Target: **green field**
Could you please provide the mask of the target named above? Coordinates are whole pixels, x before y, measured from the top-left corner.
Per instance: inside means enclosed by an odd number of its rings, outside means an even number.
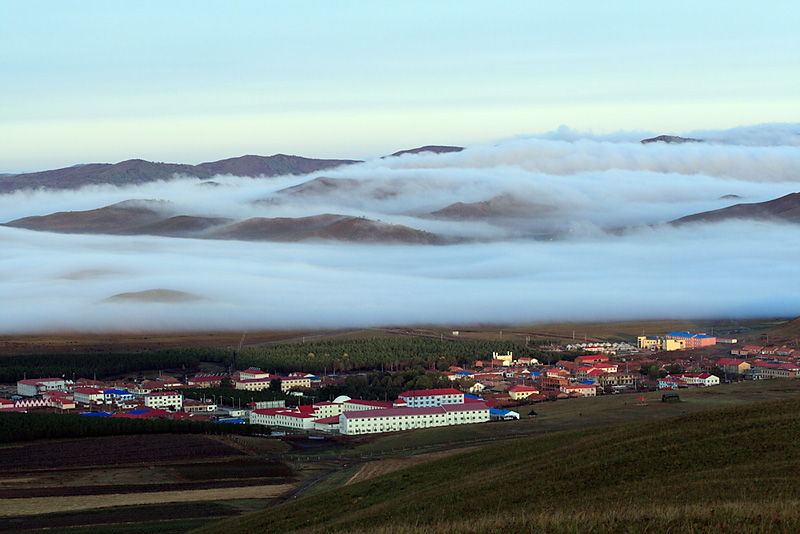
[[[540,435],[559,431],[630,422],[638,422],[700,412],[716,408],[800,396],[800,381],[771,380],[735,383],[709,388],[689,389],[680,391],[681,403],[660,403],[661,392],[650,392],[642,394],[625,394],[547,402],[515,408],[522,416],[520,421],[416,430],[412,432],[387,434],[345,450],[336,450],[331,453],[346,457],[377,456],[390,456],[400,453],[426,452],[460,445],[471,446],[482,442],[512,438],[518,436]],[[647,402],[642,406],[637,400],[643,396]],[[533,418],[527,415],[532,411],[537,415]]]
[[[398,533],[471,532],[795,532],[800,530],[800,458],[796,455],[800,444],[800,400],[796,382],[773,381],[686,392],[680,404],[662,404],[649,397],[647,406],[637,406],[635,396],[612,396],[587,402],[563,401],[537,407],[537,422],[520,421],[516,426],[540,427],[535,435],[480,445],[464,452],[354,484],[290,501],[278,507],[223,521],[195,532],[375,532]],[[433,434],[410,433],[405,441],[402,435],[389,436],[350,450],[353,454],[393,444],[420,447],[437,444]],[[495,425],[483,424],[473,430],[489,429]],[[558,431],[575,425],[581,429]]]

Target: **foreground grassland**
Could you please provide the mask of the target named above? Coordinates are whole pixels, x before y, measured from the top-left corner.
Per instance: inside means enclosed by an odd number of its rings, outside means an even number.
[[[412,432],[385,434],[345,450],[334,450],[330,452],[347,458],[382,457],[450,449],[461,446],[472,446],[486,442],[615,424],[642,422],[702,412],[719,408],[794,397],[800,397],[800,380],[771,380],[756,382],[744,382],[716,387],[680,391],[681,403],[661,403],[661,391],[638,394],[608,395],[601,397],[548,402],[514,408],[523,415],[520,421],[416,430]],[[643,396],[644,404],[638,401]]]
[[[397,533],[466,532],[795,532],[800,530],[800,462],[800,399],[760,402],[682,415],[672,418],[568,431],[495,443],[293,501],[279,507],[225,521],[196,532],[374,532]],[[780,383],[775,383],[772,394],[777,396]]]

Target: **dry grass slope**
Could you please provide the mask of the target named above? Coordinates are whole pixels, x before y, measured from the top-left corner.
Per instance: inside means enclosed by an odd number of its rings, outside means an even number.
[[[800,526],[800,512],[796,505],[800,498],[800,459],[795,455],[800,442],[800,398],[707,411],[665,420],[601,427],[521,439],[484,447],[285,504],[277,508],[226,521],[198,532],[390,532],[399,534],[437,532],[742,532],[797,531]]]

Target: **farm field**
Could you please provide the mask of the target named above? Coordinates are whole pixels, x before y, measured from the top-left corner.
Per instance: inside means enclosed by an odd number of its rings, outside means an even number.
[[[212,436],[198,435],[144,435],[112,436],[81,440],[60,440],[56,442],[38,442],[0,447],[0,463],[4,468],[4,473],[20,469],[58,469],[68,467],[112,465],[179,460],[183,459],[224,457],[246,455],[244,451],[230,443]]]
[[[134,532],[140,522],[141,532],[181,532],[198,525],[197,517],[222,517],[260,508],[294,488],[297,478],[295,471],[283,461],[271,459],[241,443],[215,436],[183,434],[171,435],[157,434],[43,441],[0,448],[0,462],[4,467],[0,475],[0,497],[5,504],[0,509],[0,532],[15,532],[35,528],[68,528],[99,524]],[[195,513],[196,502],[207,505],[203,512]]]
[[[246,487],[237,486],[225,488],[172,491],[160,491],[141,493],[123,493],[86,496],[46,497],[34,497],[6,500],[0,516],[20,516],[94,509],[111,507],[168,503],[203,502],[212,502],[239,499],[261,499],[274,498],[279,496],[292,488],[291,484],[280,484],[276,485],[262,485]]]

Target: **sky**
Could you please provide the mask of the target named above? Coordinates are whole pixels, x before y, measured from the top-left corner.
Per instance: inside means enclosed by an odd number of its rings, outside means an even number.
[[[132,158],[193,164],[249,154],[289,153],[309,157],[366,159],[426,144],[473,146],[556,132],[562,124],[579,133],[609,134],[617,131],[678,134],[766,123],[800,122],[800,31],[800,4],[793,1],[619,2],[442,1],[438,2],[310,1],[158,1],[129,2],[38,0],[4,0],[0,28],[0,172],[28,172],[92,162],[117,162]]]

